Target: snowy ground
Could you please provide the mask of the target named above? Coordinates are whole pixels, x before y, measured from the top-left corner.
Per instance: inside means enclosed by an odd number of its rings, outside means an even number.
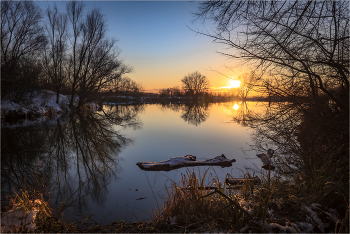
[[[59,104],[56,103],[56,93],[51,91],[45,90],[36,92],[32,97],[28,96],[23,102],[17,103],[12,102],[7,98],[1,100],[1,111],[2,127],[9,127],[14,125],[18,125],[23,126],[33,125],[47,121],[51,121],[56,122],[56,119],[60,117],[62,114],[71,112],[68,106],[69,102],[69,98],[65,95],[60,94],[59,99]],[[95,103],[88,103],[85,108],[92,110],[96,110],[100,107]],[[16,121],[16,124],[12,123]]]
[[[59,104],[56,103],[56,93],[46,90],[44,90],[34,94],[34,97],[29,97],[24,101],[20,103],[16,103],[12,102],[7,98],[3,99],[1,102],[1,113],[2,117],[7,115],[9,112],[14,111],[18,113],[24,113],[27,117],[29,113],[36,116],[44,116],[51,112],[52,113],[61,113],[67,110],[68,102],[69,104],[68,97],[64,95],[60,95],[59,100]]]

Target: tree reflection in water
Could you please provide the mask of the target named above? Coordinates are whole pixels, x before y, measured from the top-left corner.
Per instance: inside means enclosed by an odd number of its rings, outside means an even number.
[[[275,172],[287,180],[292,179],[293,183],[290,191],[286,191],[289,197],[295,198],[300,201],[320,204],[322,206],[334,209],[338,212],[339,217],[347,217],[349,209],[348,201],[349,197],[349,122],[348,112],[334,109],[328,105],[327,100],[316,105],[309,105],[305,103],[297,105],[285,102],[266,104],[261,113],[256,113],[252,111],[247,111],[233,115],[233,121],[240,123],[246,123],[249,127],[253,128],[253,150],[263,153],[270,148],[276,150],[273,158],[274,164],[279,169]]]
[[[206,121],[206,120],[209,116],[208,104],[203,104],[195,103],[188,105],[186,105],[184,109],[183,107],[182,113],[183,113],[181,117],[185,120],[184,121],[196,126],[200,125],[202,122]]]
[[[49,192],[55,196],[54,206],[64,209],[73,204],[81,212],[83,208],[87,206],[86,200],[88,196],[99,205],[103,202],[108,192],[106,187],[112,178],[117,178],[117,172],[121,170],[118,155],[126,145],[133,141],[121,135],[112,128],[116,125],[125,127],[140,128],[142,124],[138,118],[138,113],[143,110],[142,106],[135,106],[121,106],[106,108],[99,112],[90,113],[85,115],[79,114],[70,115],[64,119],[57,120],[57,125],[48,127],[30,127],[15,129],[2,129],[1,146],[2,150],[1,165],[2,187],[2,199],[7,194],[20,189],[40,191],[45,194]]]
[[[181,117],[184,121],[189,123],[190,124],[197,126],[206,121],[209,116],[209,103],[197,103],[175,104],[169,103],[167,104],[162,104],[161,108],[164,109],[170,109],[177,112],[181,111],[182,112],[182,116]]]
[[[348,160],[343,160],[348,158],[348,118],[342,116],[343,113],[336,113],[329,109],[329,106],[325,105],[321,108],[316,108],[305,105],[298,105],[286,102],[281,102],[277,103],[260,103],[261,107],[259,112],[249,110],[249,105],[242,104],[232,115],[232,120],[243,125],[253,129],[252,138],[254,142],[251,148],[259,153],[264,153],[270,148],[275,150],[275,155],[280,156],[281,160],[277,157],[273,157],[277,166],[282,162],[289,167],[298,171],[307,178],[312,178],[314,171],[323,171],[326,165],[333,164],[332,170],[339,170],[339,178],[342,174],[340,168],[346,168]],[[280,168],[279,172],[283,174],[285,172]],[[338,164],[343,166],[335,166]]]
[[[296,132],[297,127],[300,123],[302,113],[301,110],[291,103],[259,103],[259,107],[254,111],[249,108],[250,103],[242,102],[239,107],[233,112],[232,117],[233,121],[247,127],[253,129],[252,135],[253,145],[251,145],[252,149],[258,153],[264,153],[270,148],[275,150],[275,155],[281,156],[289,167],[294,168],[302,169],[303,164],[300,155],[301,151]],[[278,166],[279,161],[276,161]]]

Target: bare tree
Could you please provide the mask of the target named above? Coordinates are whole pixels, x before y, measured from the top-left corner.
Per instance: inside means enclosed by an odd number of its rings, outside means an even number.
[[[15,99],[20,99],[23,93],[38,85],[40,69],[40,64],[38,60],[41,51],[46,42],[40,22],[42,18],[41,9],[32,1],[1,1],[1,83],[2,97],[3,97],[10,93],[15,96]]]
[[[117,40],[106,38],[106,24],[103,16],[98,9],[94,9],[86,15],[85,20],[82,13],[84,6],[82,3],[74,2],[69,2],[67,5],[68,16],[72,25],[73,30],[72,49],[72,53],[70,56],[70,68],[68,73],[71,81],[72,95],[70,103],[70,106],[73,106],[73,99],[75,94],[79,94],[79,107],[92,94],[103,88],[110,87],[114,82],[125,74],[131,72],[131,67],[124,65],[122,61],[117,58],[120,52],[119,51],[115,44]]]
[[[67,21],[68,19],[66,14],[59,14],[56,4],[52,9],[48,8],[46,12],[48,20],[46,25],[47,37],[49,42],[46,49],[44,51],[43,62],[45,69],[45,73],[52,83],[55,89],[57,95],[56,99],[56,103],[59,103],[59,94],[61,89],[66,83],[68,79],[67,72],[67,41],[68,37],[67,33]]]
[[[240,75],[236,78],[241,82],[241,84],[239,88],[239,93],[238,95],[244,100],[246,100],[248,96],[248,95],[255,87],[255,83],[256,77],[253,75],[249,75],[248,73],[244,73]]]
[[[80,35],[82,30],[81,23],[83,16],[83,10],[84,6],[83,2],[71,1],[66,6],[69,19],[71,23],[72,29],[72,35],[71,48],[72,52],[71,52],[69,60],[69,64],[68,77],[71,83],[71,92],[70,107],[73,107],[74,95],[75,97],[76,92],[79,75],[79,71],[81,66],[79,63],[78,58],[77,43],[78,45]]]
[[[209,84],[209,82],[207,78],[196,71],[196,72],[189,74],[182,79],[181,81],[183,84],[183,88],[188,94],[193,95],[203,94],[208,88]]]
[[[259,76],[261,85],[265,87],[266,92],[285,97],[293,97],[300,96],[309,97],[312,103],[317,102],[321,94],[325,95],[344,111],[348,111],[349,75],[349,1],[247,1],[210,1],[202,2],[196,15],[197,19],[210,19],[216,23],[216,34],[201,33],[213,38],[215,42],[229,45],[235,52],[223,52],[222,54],[231,58],[241,59],[253,65],[255,74]]]
[[[179,87],[175,86],[175,87],[163,89],[160,90],[159,93],[161,96],[178,96],[182,95],[182,93]]]
[[[170,88],[171,93],[172,97],[173,95],[177,96],[181,96],[182,94],[181,89],[177,86]]]
[[[141,85],[132,80],[128,77],[124,77],[120,76],[113,80],[113,84],[112,86],[114,91],[118,93],[119,92],[141,92],[143,89]]]

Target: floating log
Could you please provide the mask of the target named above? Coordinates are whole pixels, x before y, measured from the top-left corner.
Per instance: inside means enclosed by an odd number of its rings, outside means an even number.
[[[225,158],[227,157],[223,154],[220,156],[216,156],[215,158],[204,161],[198,161],[196,160],[196,156],[191,155],[187,155],[182,157],[174,157],[164,161],[158,162],[139,162],[135,165],[138,165],[142,170],[155,171],[168,171],[176,169],[183,167],[200,166],[214,166],[229,167],[233,165],[231,164],[237,160],[233,159],[232,160]]]
[[[275,168],[274,164],[273,166],[270,158],[273,156],[274,152],[274,150],[270,149],[269,150],[268,148],[267,153],[263,154],[257,154],[257,158],[258,156],[262,161],[263,163],[262,168],[266,169],[267,170],[274,170]]]
[[[243,185],[243,183],[251,183],[251,182],[255,184],[259,184],[261,181],[259,177],[256,177],[252,178],[226,178],[226,184],[233,185]]]

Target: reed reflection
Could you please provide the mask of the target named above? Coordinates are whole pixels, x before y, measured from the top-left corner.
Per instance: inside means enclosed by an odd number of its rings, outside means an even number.
[[[87,206],[86,198],[89,197],[98,204],[102,204],[108,193],[106,186],[113,180],[117,178],[117,173],[122,169],[119,165],[120,159],[118,155],[132,140],[120,134],[112,128],[116,125],[126,127],[138,128],[142,126],[137,114],[143,109],[138,107],[113,107],[103,109],[103,111],[83,115],[79,114],[71,115],[64,119],[59,119],[55,126],[40,128],[32,127],[16,129],[2,129],[2,154],[1,161],[2,189],[3,195],[22,189],[33,191],[42,191],[45,195],[49,190],[55,197],[53,205],[63,210],[72,205],[80,211]]]

